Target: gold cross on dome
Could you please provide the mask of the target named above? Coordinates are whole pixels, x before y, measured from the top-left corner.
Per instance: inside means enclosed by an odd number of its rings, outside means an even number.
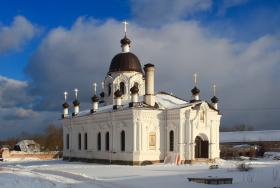
[[[75,91],[75,96],[77,100],[78,95],[78,91],[79,91],[77,88],[73,91]]]
[[[66,90],[64,93],[64,98],[66,103],[68,92]]]
[[[195,72],[193,76],[194,78],[194,82],[196,86],[197,84],[197,80],[198,74],[196,73]]]
[[[127,29],[128,21],[127,23],[126,19],[124,22],[122,22],[124,25],[124,29],[126,35]]]
[[[96,93],[97,83],[93,83],[93,89],[95,95]]]
[[[102,90],[103,92],[104,90],[104,81],[101,82]]]
[[[216,84],[213,84],[213,96],[216,96]]]

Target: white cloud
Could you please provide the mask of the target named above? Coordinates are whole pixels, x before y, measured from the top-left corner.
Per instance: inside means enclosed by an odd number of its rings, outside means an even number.
[[[28,85],[26,81],[23,81],[11,79],[0,75],[0,98],[1,104],[0,102],[0,107],[4,107],[4,108],[17,106],[21,105],[22,106],[30,106],[34,100],[34,98],[29,95],[27,89],[28,89]]]
[[[176,21],[182,18],[193,14],[197,12],[204,11],[210,9],[212,4],[212,0],[152,0],[154,1],[144,0],[139,1],[137,0],[132,0],[132,13],[137,22],[138,22],[145,25],[159,25],[163,23],[174,21]]]
[[[211,99],[211,84],[215,82],[218,86],[218,95],[221,99],[221,106],[224,110],[223,125],[231,125],[235,123],[246,123],[261,129],[264,123],[269,128],[273,128],[278,123],[278,118],[275,118],[275,111],[270,113],[271,118],[267,120],[268,114],[264,112],[258,113],[242,111],[230,112],[224,108],[247,108],[260,109],[264,107],[280,106],[277,94],[280,90],[278,73],[280,68],[279,64],[280,54],[280,39],[275,36],[264,36],[252,42],[245,43],[233,42],[225,38],[212,37],[206,29],[195,22],[182,21],[171,24],[166,24],[160,28],[148,29],[130,22],[128,36],[132,41],[132,50],[139,58],[142,64],[150,62],[156,65],[156,89],[171,91],[183,98],[190,99],[190,90],[193,86],[192,79],[193,72],[199,72],[199,85],[204,99]],[[53,29],[44,40],[32,58],[27,69],[28,74],[34,79],[32,94],[44,96],[39,109],[50,109],[61,110],[61,104],[63,100],[63,90],[71,91],[77,86],[80,90],[80,99],[83,103],[82,109],[90,106],[91,87],[92,81],[101,81],[107,72],[111,60],[116,53],[120,52],[120,45],[119,41],[123,35],[122,24],[111,19],[102,24],[90,19],[86,20],[79,18],[71,29],[59,28]]]
[[[0,25],[0,54],[3,53],[13,50],[18,50],[25,44],[33,38],[35,37],[39,30],[38,27],[34,25],[28,20],[25,17],[21,16],[16,16],[13,21],[11,25],[8,26]]]
[[[9,138],[10,137],[14,137],[22,133],[23,132],[27,132],[30,134],[42,132],[47,126],[49,124],[53,122],[57,124],[58,126],[58,122],[57,122],[59,114],[55,112],[46,112],[48,111],[41,112],[37,112],[31,109],[18,107],[2,108],[0,106],[0,117],[1,121],[0,126],[1,131],[0,134],[1,139]]]

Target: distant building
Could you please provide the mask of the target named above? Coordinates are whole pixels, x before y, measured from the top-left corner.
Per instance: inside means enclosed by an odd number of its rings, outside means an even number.
[[[73,102],[73,113],[68,113],[69,106],[66,100],[67,92],[65,92],[65,102],[63,106],[62,122],[64,143],[63,154],[64,159],[77,160],[83,160],[97,162],[107,162],[138,165],[149,163],[161,162],[169,156],[175,154],[182,163],[186,163],[198,160],[203,160],[207,161],[219,158],[220,151],[219,144],[219,131],[221,115],[218,109],[218,98],[214,95],[210,102],[204,101],[199,98],[200,91],[197,87],[195,74],[195,87],[191,90],[193,99],[189,101],[184,100],[165,92],[154,93],[154,78],[155,66],[152,64],[146,64],[143,69],[137,56],[130,52],[130,41],[125,34],[124,38],[121,41],[122,52],[118,54],[112,59],[109,70],[105,77],[102,87],[100,98],[96,95],[96,84],[93,85],[94,91],[94,95],[92,98],[92,109],[79,112],[80,104],[78,100],[78,90],[75,89],[76,98]],[[170,62],[170,68],[172,68],[172,62]],[[169,75],[169,79],[172,79],[172,75]]]
[[[225,132],[221,132],[220,135],[220,139],[221,157],[224,158],[240,156],[251,156],[249,157],[261,156],[266,152],[280,152],[280,130],[267,130],[265,131],[247,131]]]
[[[32,140],[23,140],[19,142],[14,146],[13,150],[16,151],[31,152],[40,152],[40,145],[34,141]]]

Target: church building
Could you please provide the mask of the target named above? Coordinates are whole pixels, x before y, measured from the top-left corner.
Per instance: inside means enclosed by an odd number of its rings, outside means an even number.
[[[156,66],[150,63],[142,66],[137,56],[130,51],[131,41],[127,36],[126,31],[126,21],[125,24],[125,36],[120,40],[122,51],[113,57],[109,69],[102,84],[102,91],[98,97],[96,89],[97,84],[93,84],[94,90],[92,98],[92,109],[80,111],[80,103],[78,100],[78,89],[75,89],[75,98],[73,102],[73,112],[69,114],[69,105],[67,102],[67,92],[65,92],[65,101],[63,105],[62,123],[63,131],[63,158],[66,160],[80,160],[92,162],[113,163],[136,165],[150,164],[160,162],[164,162],[191,163],[197,161],[214,161],[220,157],[219,138],[219,130],[221,115],[218,109],[218,98],[214,95],[209,102],[199,99],[200,91],[197,86],[195,73],[195,86],[191,91],[192,99],[188,101],[165,92],[154,92],[154,75],[156,70]]]

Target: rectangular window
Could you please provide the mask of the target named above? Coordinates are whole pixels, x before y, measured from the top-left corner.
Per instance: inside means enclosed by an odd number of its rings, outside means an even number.
[[[84,135],[84,150],[87,150],[88,148],[87,134],[86,132]]]
[[[67,134],[66,137],[66,149],[69,150],[69,145],[70,147],[69,142],[69,134]]]
[[[156,133],[152,132],[149,134],[149,149],[154,150],[156,149]]]
[[[81,133],[79,133],[78,138],[78,149],[81,150]]]

